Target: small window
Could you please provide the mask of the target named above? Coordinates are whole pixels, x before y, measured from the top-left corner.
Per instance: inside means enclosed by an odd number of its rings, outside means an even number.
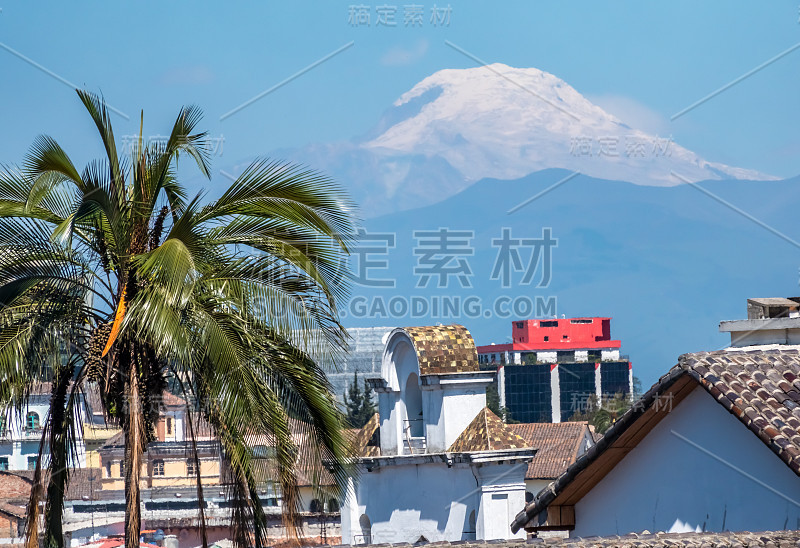
[[[187,459],[187,475],[190,476],[196,476],[197,472],[196,471],[195,460],[193,459]]]
[[[533,493],[529,491],[526,491],[525,496],[525,500],[526,504],[532,502],[534,498],[534,497]]]
[[[568,335],[564,334],[562,337],[562,339],[568,339]]]
[[[522,329],[524,326],[524,322],[518,321],[519,322],[515,322],[517,329]]]
[[[167,417],[166,420],[166,434],[168,435],[172,435],[173,433],[173,420],[171,417]]]
[[[313,499],[310,504],[310,511],[313,513],[319,513],[323,511],[323,506],[321,501],[317,499]]]
[[[164,462],[163,460],[154,460],[153,463],[153,476],[165,476]]]
[[[6,418],[4,417],[0,417],[0,436],[5,436],[7,432],[6,431]]]
[[[119,477],[124,477],[125,475],[124,460],[121,460],[119,463]]]
[[[29,430],[40,430],[40,418],[37,412],[29,412],[26,417],[26,428]]]
[[[558,321],[553,320],[555,321],[541,321],[540,324],[541,327],[558,327]]]
[[[544,336],[544,340],[545,342],[549,341],[549,336]]]
[[[339,503],[336,499],[331,498],[328,503],[328,511],[334,513],[339,512],[340,508]]]
[[[112,474],[111,469],[112,465],[111,462],[107,462],[106,465],[106,477],[108,477],[110,478]]]
[[[5,471],[9,470],[9,461],[8,457],[0,457],[0,471]]]
[[[28,456],[27,459],[27,469],[30,470],[35,470],[38,461],[38,457],[36,456]]]

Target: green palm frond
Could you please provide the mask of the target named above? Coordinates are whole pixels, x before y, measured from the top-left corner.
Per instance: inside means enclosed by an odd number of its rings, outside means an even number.
[[[348,476],[349,448],[342,435],[343,419],[324,372],[340,361],[348,336],[339,322],[338,307],[349,291],[344,261],[354,234],[352,204],[328,177],[302,166],[266,160],[255,161],[219,199],[206,203],[201,192],[192,199],[178,179],[177,160],[183,154],[193,159],[202,175],[210,177],[207,134],[197,129],[202,113],[194,105],[180,110],[166,142],[145,142],[141,135],[130,157],[119,155],[104,99],[87,91],[77,92],[97,130],[106,155],[79,171],[59,144],[48,136],[37,137],[20,170],[0,167],[0,378],[0,407],[20,411],[34,386],[52,381],[53,392],[41,450],[48,453],[47,469],[37,470],[36,477],[48,482],[33,489],[27,542],[61,548],[61,518],[80,417],[74,405],[86,381],[97,383],[106,415],[120,422],[126,438],[126,547],[137,548],[140,525],[137,463],[154,431],[157,413],[149,403],[159,398],[168,378],[187,398],[187,413],[209,423],[219,440],[232,495],[232,536],[240,547],[267,543],[267,523],[258,492],[266,482],[276,487],[283,497],[287,527],[292,530],[299,502],[298,479],[300,474],[332,482],[331,493],[340,493]],[[46,498],[42,539],[35,527],[40,496]],[[270,443],[276,451],[267,459],[252,448],[259,443]],[[189,419],[190,437],[196,459],[194,423]],[[202,482],[197,478],[198,497],[202,500]]]

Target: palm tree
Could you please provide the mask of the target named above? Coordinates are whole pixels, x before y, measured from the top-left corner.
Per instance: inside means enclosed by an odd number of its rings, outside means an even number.
[[[264,545],[265,519],[257,489],[262,481],[274,481],[283,498],[286,522],[290,527],[299,504],[296,469],[317,469],[323,461],[339,490],[346,482],[349,451],[341,432],[342,417],[322,368],[340,360],[347,334],[338,322],[337,304],[348,294],[341,267],[353,229],[349,203],[331,180],[314,171],[281,162],[256,161],[217,199],[204,202],[201,194],[190,198],[176,176],[179,156],[192,158],[203,175],[210,176],[205,134],[194,130],[202,115],[196,107],[182,108],[166,142],[144,142],[141,130],[129,158],[118,152],[105,103],[92,93],[77,91],[99,133],[106,154],[80,171],[52,137],[37,137],[20,169],[2,168],[0,178],[0,404],[21,413],[30,390],[43,381],[52,382],[51,412],[46,420],[28,518],[28,547],[38,547],[39,500],[45,499],[42,545],[62,547],[61,517],[81,419],[77,402],[87,384],[98,387],[107,419],[120,424],[125,436],[126,548],[138,547],[140,531],[140,463],[158,416],[158,400],[168,382],[186,397],[192,447],[198,419],[206,420],[218,437],[230,479],[233,537],[238,546]],[[268,465],[249,448],[249,440],[266,438],[277,447]],[[199,515],[206,546],[202,490],[195,451]],[[289,424],[300,425],[302,438],[313,442],[298,451]]]

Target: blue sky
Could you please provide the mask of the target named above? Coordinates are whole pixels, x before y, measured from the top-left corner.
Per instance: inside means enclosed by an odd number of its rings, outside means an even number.
[[[230,183],[219,172],[274,150],[347,140],[367,133],[396,99],[422,79],[444,68],[474,68],[478,63],[446,44],[445,40],[483,60],[549,71],[633,127],[671,138],[706,159],[788,178],[800,174],[800,0],[761,2],[720,1],[618,2],[577,1],[419,2],[424,11],[422,26],[404,26],[405,3],[363,2],[372,16],[369,25],[353,26],[348,19],[353,3],[330,0],[244,3],[162,2],[27,3],[16,0],[0,1],[0,164],[19,163],[36,134],[47,133],[59,140],[79,165],[102,154],[95,131],[73,92],[62,80],[103,94],[112,106],[128,116],[113,115],[117,138],[138,133],[139,110],[144,109],[146,137],[167,133],[181,105],[195,103],[206,112],[203,126],[215,140],[223,139],[211,184],[191,177],[189,186],[218,189]],[[708,297],[728,303],[727,315],[743,314],[743,298],[764,291],[779,294],[794,292],[796,271],[791,267],[784,269],[788,286],[766,281],[758,274],[746,275],[748,285],[735,291],[717,286]],[[795,46],[789,53],[671,122],[671,116]],[[222,121],[220,117],[341,48],[341,52]],[[685,347],[692,338],[684,333],[679,349],[640,372],[650,381],[671,364],[672,354],[701,348]],[[393,29],[376,25],[377,6],[396,6],[398,23]],[[507,321],[475,326],[479,340],[505,336]],[[450,24],[434,26],[429,19],[432,7],[450,8]],[[636,343],[646,347],[647,335],[619,328],[616,335]],[[718,338],[714,321],[703,321],[699,331]],[[614,313],[609,300],[597,303],[595,314]],[[787,197],[765,193],[763,199],[778,207]],[[629,314],[614,325],[636,325],[638,316]],[[746,227],[765,238],[772,238],[755,225]],[[595,292],[599,296],[615,294],[606,288]],[[669,321],[681,321],[682,308]],[[642,365],[642,352],[633,359]]]
[[[800,50],[794,51],[671,123],[671,115],[800,42],[798,2],[512,2],[423,2],[423,26],[403,26],[404,3],[364,2],[371,10],[370,25],[352,26],[348,20],[351,2],[323,1],[257,2],[231,4],[194,2],[140,3],[28,3],[0,0],[0,42],[70,82],[104,93],[108,102],[132,118],[115,117],[117,136],[136,133],[140,108],[145,110],[146,134],[164,133],[181,104],[196,103],[206,111],[205,126],[214,137],[224,136],[223,155],[215,159],[218,168],[279,148],[349,139],[369,130],[392,101],[423,78],[440,69],[473,67],[477,63],[445,44],[446,39],[484,60],[551,71],[594,101],[631,123],[664,135],[711,160],[787,177],[800,173],[800,106],[798,102]],[[36,134],[46,132],[59,139],[79,163],[99,152],[93,133],[73,93],[64,84],[2,48],[0,52],[0,162],[18,163]],[[222,122],[221,115],[352,41],[354,45]],[[376,7],[397,6],[397,27],[376,27]],[[449,25],[433,26],[429,13],[434,5],[451,8]]]

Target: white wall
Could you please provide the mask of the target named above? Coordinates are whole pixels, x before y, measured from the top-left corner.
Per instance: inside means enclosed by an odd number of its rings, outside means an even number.
[[[795,345],[800,344],[800,329],[761,329],[759,325],[745,331],[731,331],[731,345],[737,347],[753,345],[782,344],[786,344]]]
[[[388,391],[379,393],[379,408],[381,423],[381,451],[383,455],[391,455],[402,454],[404,434],[403,429],[407,414],[404,395],[407,379],[411,373],[419,374],[419,370],[415,352],[408,339],[404,334],[398,333],[391,337],[387,344],[382,365],[382,376],[387,382]],[[426,404],[423,400],[423,412]]]
[[[359,521],[362,514],[367,514],[372,525],[372,543],[416,542],[423,535],[431,542],[445,540],[462,540],[471,509],[477,510],[479,493],[476,489],[476,480],[469,467],[454,467],[449,469],[443,464],[424,464],[407,466],[388,466],[369,472],[363,471],[355,488],[357,501],[354,505],[349,498],[342,512],[342,543],[362,543]]]
[[[476,538],[482,540],[525,538],[526,534],[521,530],[515,535],[511,533],[510,526],[520,508],[524,508],[525,500],[525,487],[524,476],[527,469],[527,463],[484,466],[477,468],[477,475],[480,481],[480,505],[477,518]]]
[[[619,350],[601,350],[601,360],[619,360]]]
[[[537,354],[537,361],[542,362],[551,362],[555,363],[557,360],[557,351],[538,351]]]
[[[430,542],[468,540],[476,538],[470,523],[470,514],[474,511],[478,539],[511,538],[510,523],[524,503],[525,485],[523,479],[526,464],[505,465],[489,464],[476,468],[463,464],[456,464],[449,468],[443,463],[387,465],[362,474],[342,507],[342,543],[363,543],[360,520],[365,513],[371,524],[371,543],[417,542],[422,535]],[[524,538],[523,530],[517,537]]]
[[[720,405],[703,389],[698,387],[678,405],[597,485],[575,506],[576,526],[571,536],[608,535],[647,531],[762,531],[800,528],[800,479],[748,429]],[[697,448],[692,442],[710,453]]]
[[[428,452],[445,452],[486,405],[485,382],[458,385],[435,385],[423,391],[424,409]]]

